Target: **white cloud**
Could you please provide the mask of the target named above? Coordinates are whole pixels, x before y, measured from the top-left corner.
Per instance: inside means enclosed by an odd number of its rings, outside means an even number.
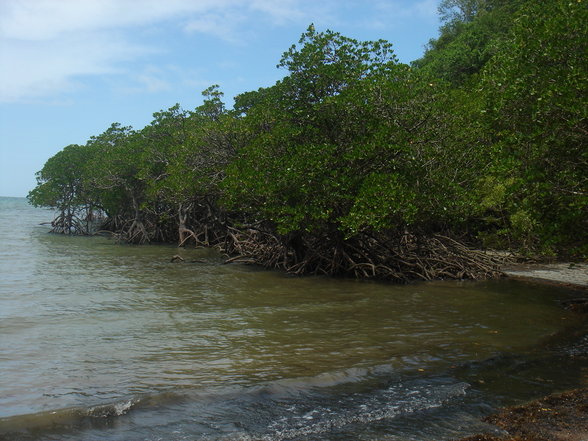
[[[143,87],[149,93],[167,91],[171,90],[172,86],[165,78],[162,74],[161,70],[156,68],[150,68],[141,74],[137,76],[137,80]]]
[[[131,26],[148,24],[185,14],[194,14],[238,4],[239,0],[143,0],[139,1],[135,0],[3,0],[0,10],[0,34],[4,37],[32,40],[42,40],[54,38],[64,33],[79,32],[113,29]]]
[[[213,36],[233,44],[240,44],[242,36],[238,29],[238,24],[244,20],[243,15],[235,13],[230,10],[200,14],[189,20],[184,26],[184,30],[188,32],[197,32]]]
[[[437,10],[438,0],[422,0],[409,2],[398,0],[388,1],[390,0],[376,0],[375,6],[381,13],[393,18],[415,18],[436,19],[437,15]]]
[[[53,91],[68,89],[75,86],[75,78],[84,75],[114,74],[120,71],[116,64],[128,57],[146,52],[143,48],[135,47],[116,38],[116,34],[88,33],[68,34],[59,39],[42,40],[32,43],[21,40],[14,40],[4,45],[0,55],[0,101],[15,101],[50,95]]]
[[[132,66],[138,61],[149,63],[149,59],[141,58],[154,52],[167,52],[166,44],[173,44],[169,38],[149,43],[140,43],[140,36],[149,26],[157,33],[157,25],[173,23],[176,29],[191,34],[204,34],[234,45],[239,45],[255,39],[258,31],[267,27],[282,27],[295,23],[302,29],[312,21],[320,26],[341,23],[340,17],[350,11],[363,11],[371,15],[342,20],[344,24],[350,20],[357,23],[369,20],[372,28],[385,28],[390,21],[417,16],[427,19],[436,16],[437,0],[376,0],[366,3],[362,0],[92,0],[0,0],[0,102],[62,98],[62,92],[83,86],[92,75],[124,75],[120,83],[136,82],[128,88],[150,92],[166,90],[170,81],[164,74],[136,73],[142,67]]]
[[[250,9],[266,14],[271,18],[273,22],[277,24],[307,19],[306,18],[312,8],[309,4],[301,5],[299,1],[289,0],[275,1],[277,0],[250,0]]]
[[[429,18],[438,19],[438,0],[423,0],[415,3],[414,10],[416,11],[417,15]]]
[[[118,93],[130,95],[144,93],[148,93],[171,92],[180,88],[188,87],[196,90],[208,87],[212,83],[202,79],[202,72],[196,69],[191,69],[176,65],[166,65],[162,66],[148,65],[139,72],[129,74],[127,81],[122,84],[119,81],[114,87]]]
[[[123,73],[125,65],[154,50],[134,43],[131,29],[177,19],[184,31],[203,33],[236,44],[243,38],[238,29],[246,18],[255,12],[276,25],[304,17],[299,4],[302,0],[271,1],[267,0],[29,0],[0,0],[0,101],[8,102],[51,96],[72,88],[82,76]],[[147,76],[134,76],[149,91],[161,90],[166,87],[162,78]]]

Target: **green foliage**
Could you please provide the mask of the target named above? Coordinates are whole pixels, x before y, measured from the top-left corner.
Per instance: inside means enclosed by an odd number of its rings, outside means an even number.
[[[258,101],[248,108],[245,122],[256,134],[240,153],[238,160],[229,166],[225,182],[226,200],[230,207],[273,222],[280,233],[340,234],[348,237],[367,231],[402,230],[407,227],[424,229],[439,228],[452,222],[453,218],[464,219],[471,208],[467,201],[467,185],[473,181],[482,156],[477,144],[465,145],[480,138],[476,128],[464,130],[464,107],[469,106],[458,92],[454,93],[428,76],[396,62],[388,46],[384,58],[381,43],[351,41],[331,32],[317,34],[312,27],[301,39],[302,49],[293,48],[285,54],[281,64],[291,68],[291,75],[255,97]],[[338,62],[350,69],[339,68]],[[448,136],[453,130],[455,137]]]
[[[497,46],[497,53],[485,68],[480,87],[487,99],[487,116],[502,148],[497,161],[497,169],[503,179],[515,176],[519,184],[509,196],[512,233],[527,245],[532,232],[542,247],[581,246],[588,241],[588,141],[587,106],[588,76],[586,61],[588,50],[588,11],[582,1],[557,0],[546,4],[529,2],[517,14],[510,37]]]
[[[127,213],[131,208],[133,195],[139,192],[141,184],[137,178],[139,168],[140,144],[139,134],[130,128],[114,123],[103,133],[90,139],[85,146],[93,152],[92,160],[87,163],[83,173],[84,180],[89,188],[92,188],[95,201],[111,216]]]
[[[427,70],[432,76],[449,82],[456,86],[462,85],[471,80],[474,75],[478,73],[495,53],[495,42],[504,39],[513,23],[512,16],[520,4],[522,0],[443,0],[439,8],[442,19],[445,23],[441,28],[441,35],[437,38],[430,41],[427,50],[422,58],[413,62],[414,66]]]
[[[360,132],[366,132],[360,127],[365,123],[352,108],[360,106],[366,108],[366,97],[358,93],[363,84],[396,69],[396,63],[389,44],[382,41],[361,43],[330,31],[319,33],[311,25],[300,41],[301,47],[293,46],[282,57],[279,67],[287,68],[291,74],[272,87],[238,97],[236,103],[237,112],[246,112],[245,130],[253,135],[234,163],[230,165],[225,183],[226,201],[233,209],[243,210],[274,222],[281,233],[332,229],[349,204],[349,193],[357,181],[343,155],[351,149],[350,145]]]
[[[208,197],[217,198],[219,193],[218,185],[224,176],[224,170],[234,155],[240,135],[237,122],[232,116],[228,114],[222,101],[222,94],[216,85],[206,89],[203,93],[205,99],[202,105],[193,111],[167,116],[178,125],[182,126],[181,132],[176,132],[168,152],[164,156],[165,160],[165,166],[159,179],[152,181],[154,189],[167,201],[174,205],[192,202],[199,198]],[[156,142],[153,147],[155,148],[160,144]]]
[[[342,218],[342,223],[345,229],[352,234],[362,231],[368,226],[375,231],[387,230],[413,224],[418,215],[418,195],[406,182],[402,182],[403,177],[396,174],[372,173],[363,179],[353,205],[346,216]]]
[[[93,190],[85,179],[85,170],[93,158],[94,152],[86,146],[74,145],[69,145],[48,160],[42,170],[37,173],[37,185],[27,196],[30,203],[35,206],[50,207],[57,210],[57,215],[52,223],[53,231],[65,234],[88,234],[92,228],[95,218],[100,216],[100,209],[93,196]]]
[[[326,98],[335,96],[355,83],[369,76],[384,72],[395,64],[396,60],[390,44],[383,40],[362,42],[346,37],[334,31],[318,32],[312,24],[299,40],[300,47],[294,45],[283,55],[277,67],[287,69],[290,75],[283,80],[287,92],[286,96],[292,104],[302,108],[322,102]]]
[[[579,256],[588,254],[588,170],[586,90],[587,10],[582,1],[556,0],[547,4],[521,0],[443,0],[439,8],[444,24],[438,39],[432,40],[424,57],[409,66],[398,63],[389,43],[382,40],[361,42],[332,31],[318,32],[312,24],[297,43],[284,53],[277,67],[287,70],[285,77],[274,85],[237,95],[232,111],[226,108],[218,85],[204,90],[202,105],[190,112],[177,105],[154,114],[152,123],[138,131],[115,124],[83,146],[69,146],[50,159],[38,175],[38,186],[28,195],[31,203],[67,211],[98,207],[115,220],[115,231],[127,231],[128,241],[175,240],[180,230],[207,235],[210,228],[232,225],[259,225],[296,244],[297,259],[302,252],[300,237],[338,248],[343,242],[368,237],[391,237],[409,231],[430,234],[448,231],[497,246],[516,247],[546,253],[567,251]]]
[[[487,0],[442,0],[438,8],[439,13],[442,22],[449,24],[459,22],[469,22],[474,20],[491,2]]]
[[[37,186],[29,193],[28,198],[32,205],[55,208],[63,211],[69,207],[85,205],[90,200],[89,191],[83,180],[85,166],[91,158],[92,152],[86,146],[74,145],[69,145],[48,160],[41,171],[37,172]]]

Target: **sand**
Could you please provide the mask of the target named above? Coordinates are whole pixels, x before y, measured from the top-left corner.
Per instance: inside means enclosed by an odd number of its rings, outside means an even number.
[[[551,263],[549,264],[517,264],[504,267],[502,270],[507,277],[532,281],[562,285],[573,288],[588,289],[588,263]]]

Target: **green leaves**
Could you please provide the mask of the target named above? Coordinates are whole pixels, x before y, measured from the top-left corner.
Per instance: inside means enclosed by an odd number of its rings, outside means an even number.
[[[93,152],[85,146],[75,145],[69,145],[48,160],[42,170],[37,173],[37,187],[29,193],[28,198],[32,205],[64,209],[70,206],[82,205],[88,202],[90,190],[83,179],[85,167],[92,157]]]
[[[520,184],[515,193],[510,195],[512,232],[529,244],[529,235],[533,234],[539,241],[560,247],[588,241],[588,206],[585,201],[588,190],[588,113],[587,109],[588,73],[586,66],[586,55],[588,51],[588,10],[582,1],[557,0],[546,4],[529,2],[518,12],[510,37],[497,46],[497,53],[484,70],[481,85],[487,100],[487,114],[503,148],[499,162],[514,161],[514,167],[503,167],[504,174],[518,177]]]
[[[240,153],[236,162],[230,165],[224,182],[226,203],[232,209],[245,211],[256,218],[270,220],[281,234],[302,232],[318,235],[336,231],[348,236],[365,231],[402,230],[407,227],[428,228],[450,219],[466,207],[464,185],[471,182],[472,171],[479,162],[477,149],[468,147],[465,151],[462,143],[463,119],[454,114],[462,108],[461,96],[450,94],[443,84],[405,65],[398,64],[388,55],[389,45],[378,42],[361,43],[328,31],[319,34],[311,27],[301,38],[302,47],[293,46],[283,57],[281,65],[288,68],[292,74],[271,88],[238,99],[239,103],[248,103],[244,121],[254,135]],[[468,169],[455,173],[455,166],[468,163]],[[477,136],[470,128],[467,137],[468,141]],[[454,139],[450,135],[452,130],[457,131]]]
[[[278,67],[287,69],[290,74],[282,82],[285,102],[293,109],[300,108],[305,109],[326,99],[335,96],[368,76],[384,73],[396,64],[396,58],[393,53],[391,45],[383,40],[362,42],[345,37],[338,33],[329,30],[318,33],[312,24],[299,40],[300,47],[293,45],[288,51],[284,53]]]
[[[427,50],[422,58],[412,64],[429,72],[435,77],[449,82],[455,86],[461,86],[472,81],[496,51],[496,43],[505,37],[513,23],[513,14],[524,0],[443,0],[439,8],[442,20],[446,23],[441,28],[439,37],[430,41]]]
[[[411,67],[397,62],[390,44],[382,40],[361,42],[328,30],[320,33],[311,24],[298,43],[285,52],[277,66],[288,71],[285,77],[272,86],[238,95],[233,110],[227,110],[217,84],[203,91],[203,105],[189,112],[177,105],[154,114],[152,123],[138,131],[115,124],[83,146],[69,146],[50,159],[38,175],[38,186],[28,195],[31,203],[66,210],[97,206],[130,228],[129,237],[171,239],[179,227],[191,232],[190,222],[207,230],[210,224],[262,224],[287,240],[320,241],[327,237],[336,248],[345,240],[409,230],[430,233],[448,231],[546,251],[572,247],[586,254],[588,212],[587,85],[586,65],[588,12],[582,1],[556,0],[547,4],[520,0],[446,0],[440,4],[447,21],[438,40],[432,41],[426,55]]]
[[[372,173],[365,178],[361,184],[353,205],[347,214],[339,219],[348,236],[357,234],[366,229],[378,231],[402,229],[415,221],[418,214],[417,200],[418,196],[414,190],[407,182],[403,182],[403,177],[397,174],[389,173]]]

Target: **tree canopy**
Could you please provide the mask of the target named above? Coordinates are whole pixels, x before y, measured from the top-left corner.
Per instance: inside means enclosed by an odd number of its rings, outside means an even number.
[[[587,9],[582,1],[556,0],[547,3],[519,0],[442,0],[439,10],[443,24],[438,38],[431,41],[424,56],[410,65],[398,63],[391,44],[383,40],[360,42],[330,30],[318,31],[312,24],[277,63],[286,75],[273,85],[236,96],[233,108],[227,108],[217,84],[203,91],[203,104],[190,112],[177,105],[153,115],[153,122],[139,131],[116,123],[83,145],[69,145],[49,160],[37,175],[38,185],[28,196],[32,204],[57,208],[60,214],[54,225],[57,232],[90,234],[92,227],[111,231],[121,240],[133,243],[162,242],[215,246],[240,258],[297,273],[345,274],[393,279],[482,276],[494,273],[491,259],[476,253],[472,248],[493,247],[529,253],[588,257],[587,53]]]

